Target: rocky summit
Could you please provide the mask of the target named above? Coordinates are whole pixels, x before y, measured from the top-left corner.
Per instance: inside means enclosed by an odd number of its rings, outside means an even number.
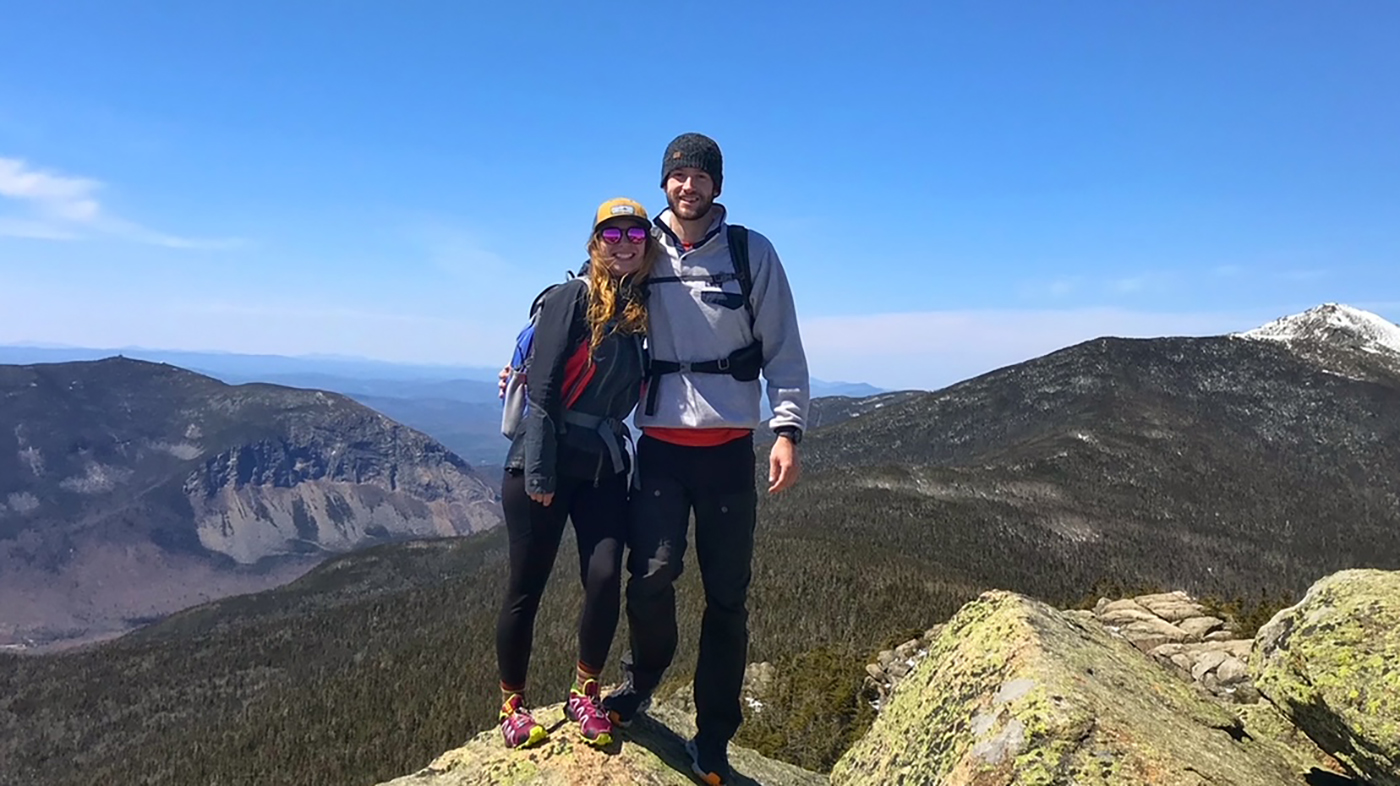
[[[1093,618],[1111,633],[1125,640],[1180,677],[1191,680],[1221,700],[1237,704],[1253,704],[1260,698],[1250,679],[1247,663],[1253,644],[1252,638],[1238,636],[1232,629],[1230,622],[1211,615],[1203,605],[1181,590],[1119,599],[1100,598],[1093,610]],[[945,626],[941,624],[891,650],[881,651],[874,663],[867,665],[866,688],[874,694],[877,707],[884,705],[895,688],[930,651]]]
[[[551,737],[544,743],[529,750],[506,750],[496,729],[483,732],[461,747],[446,752],[421,771],[380,786],[495,786],[502,783],[522,786],[679,786],[695,784],[684,742],[695,732],[692,717],[683,710],[683,703],[668,702],[657,705],[624,732],[606,749],[595,749],[583,743],[574,726],[565,720],[560,703],[534,711],[536,718],[550,730]],[[747,749],[731,745],[730,753],[733,776],[729,783],[738,786],[817,786],[828,783],[828,777],[763,757]]]
[[[1250,667],[1259,690],[1322,748],[1355,773],[1378,786],[1400,786],[1400,572],[1353,570],[1336,573],[1315,584],[1299,604],[1284,610],[1259,631]]]
[[[1316,760],[1266,735],[1251,736],[1242,716],[1156,664],[1128,641],[1113,634],[1089,612],[1062,612],[1019,594],[993,591],[968,604],[946,624],[917,668],[899,685],[870,731],[836,764],[830,780],[837,785],[934,784],[941,786],[994,786],[998,784],[1075,784],[1193,786],[1204,783],[1229,783],[1238,786],[1278,786],[1301,783]]]
[[[880,655],[879,715],[868,732],[849,749],[828,775],[812,773],[731,744],[736,784],[832,784],[836,786],[1017,786],[1069,784],[1080,786],[1304,786],[1400,783],[1395,754],[1397,652],[1389,649],[1400,611],[1400,572],[1344,571],[1319,581],[1302,603],[1279,614],[1253,641],[1255,673],[1268,701],[1222,694],[1220,684],[1244,685],[1249,674],[1209,679],[1225,660],[1206,657],[1192,669],[1144,650],[1141,636],[1121,624],[1150,618],[1179,626],[1229,634],[1228,621],[1185,623],[1211,619],[1197,602],[1180,591],[1100,601],[1094,610],[1060,610],[1017,592],[990,590],[926,633]],[[552,737],[532,750],[507,750],[494,728],[439,756],[426,768],[380,786],[485,786],[489,784],[691,784],[683,741],[694,732],[691,686],[669,695],[604,751],[585,746],[557,704],[536,711]],[[1248,660],[1251,641],[1222,636],[1200,642],[1221,645]],[[766,674],[768,664],[753,664],[749,677]],[[1320,685],[1328,694],[1307,693]]]
[[[145,620],[219,596],[265,589],[298,575],[327,555],[394,539],[467,534],[499,523],[496,496],[467,464],[433,440],[344,397],[329,393],[258,384],[233,386],[173,366],[114,358],[95,362],[0,367],[0,597],[0,646],[72,641],[119,632]]]

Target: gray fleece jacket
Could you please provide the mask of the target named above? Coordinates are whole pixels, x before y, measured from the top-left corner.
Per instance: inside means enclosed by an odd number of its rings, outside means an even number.
[[[664,252],[652,275],[686,280],[654,283],[649,287],[649,347],[652,358],[681,362],[701,362],[719,359],[760,339],[763,349],[763,376],[773,414],[769,428],[792,426],[805,429],[810,396],[808,370],[793,298],[782,264],[771,242],[757,231],[749,230],[750,261],[754,323],[751,330],[748,310],[744,307],[739,282],[730,280],[716,286],[703,277],[733,272],[726,234],[726,209],[714,204],[714,222],[703,240],[687,251],[666,222],[670,209],[658,215],[655,222]],[[634,422],[640,428],[758,428],[761,415],[761,381],[740,382],[728,374],[682,372],[660,375],[655,414],[648,417],[645,406],[638,407]]]

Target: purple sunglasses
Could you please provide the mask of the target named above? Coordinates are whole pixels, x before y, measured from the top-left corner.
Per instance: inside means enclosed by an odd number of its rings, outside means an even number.
[[[644,243],[649,235],[648,229],[640,226],[632,226],[625,230],[618,227],[606,227],[599,231],[598,235],[608,244],[616,244],[621,242],[625,233],[627,239],[634,244]]]

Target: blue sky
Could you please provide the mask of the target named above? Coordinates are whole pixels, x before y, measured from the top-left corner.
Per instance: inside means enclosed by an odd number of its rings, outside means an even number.
[[[1400,320],[1400,3],[1387,0],[1344,2],[1012,2],[604,5],[571,3],[93,2],[0,3],[0,341],[348,355],[417,362],[499,364],[537,289],[579,263],[593,205],[621,194],[660,208],[659,156],[670,137],[692,129],[715,136],[726,154],[725,201],[734,217],[773,239],[792,279],[814,375],[893,386],[935,386],[1099,335],[1207,334],[1244,329],[1325,301],[1343,301]]]

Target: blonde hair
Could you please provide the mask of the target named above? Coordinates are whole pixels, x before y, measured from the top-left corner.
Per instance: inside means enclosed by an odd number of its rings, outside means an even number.
[[[587,319],[590,331],[590,350],[596,350],[609,333],[609,323],[617,320],[611,331],[627,335],[639,335],[646,333],[647,315],[644,292],[644,285],[662,251],[655,238],[649,235],[644,246],[642,266],[636,271],[621,277],[614,276],[610,270],[603,252],[605,242],[594,232],[590,236],[587,246],[590,259]],[[630,293],[621,314],[616,313],[619,294],[625,290]]]

